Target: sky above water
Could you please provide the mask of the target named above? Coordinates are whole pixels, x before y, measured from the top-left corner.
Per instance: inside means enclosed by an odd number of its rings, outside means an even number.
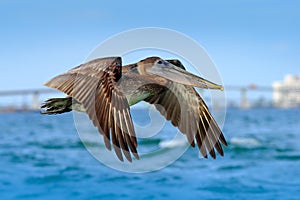
[[[42,84],[53,76],[63,72],[83,62],[94,48],[109,37],[127,30],[145,27],[161,27],[175,30],[192,38],[206,50],[216,65],[225,85],[239,85],[243,86],[253,84],[271,86],[273,81],[283,79],[284,74],[300,74],[300,11],[300,1],[257,0],[199,1],[163,1],[159,0],[131,1],[104,1],[98,0],[78,1],[54,0],[50,1],[16,0],[0,0],[0,90],[6,90],[36,88],[43,88]]]

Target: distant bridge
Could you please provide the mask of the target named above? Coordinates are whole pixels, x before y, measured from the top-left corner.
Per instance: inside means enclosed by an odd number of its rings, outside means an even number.
[[[250,106],[249,102],[248,101],[247,93],[249,90],[254,91],[269,92],[273,92],[273,88],[270,86],[258,86],[254,84],[250,84],[252,85],[244,86],[236,86],[228,85],[230,86],[225,86],[225,90],[228,91],[236,91],[240,92],[240,108],[245,109],[249,108]]]
[[[32,102],[29,108],[31,110],[36,110],[40,108],[40,103],[39,99],[41,94],[47,94],[54,93],[58,93],[59,91],[52,89],[48,89],[44,88],[46,89],[30,89],[18,90],[14,90],[0,91],[0,96],[24,96],[28,95],[32,96]]]
[[[40,107],[40,95],[43,94],[58,93],[60,92],[54,89],[49,89],[45,88],[43,89],[34,89],[14,90],[0,91],[0,97],[3,96],[28,96],[26,95],[32,96],[32,102],[29,109],[34,110],[39,109]],[[249,106],[247,95],[248,90],[262,91],[267,92],[271,92],[273,91],[272,87],[266,86],[258,86],[254,85],[244,86],[237,86],[227,85],[229,86],[225,86],[225,90],[228,91],[236,91],[240,92],[240,107],[243,108],[248,108]]]
[[[35,94],[50,93],[56,93],[59,91],[52,89],[25,89],[23,90],[14,90],[0,91],[0,96],[8,96],[25,95]]]

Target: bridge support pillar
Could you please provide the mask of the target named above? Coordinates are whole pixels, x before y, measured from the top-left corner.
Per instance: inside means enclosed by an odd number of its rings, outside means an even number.
[[[249,107],[249,105],[247,97],[247,90],[246,88],[242,88],[241,91],[241,97],[240,108],[243,109],[248,109]]]
[[[31,104],[31,109],[35,110],[39,109],[40,105],[39,104],[39,92],[35,91],[33,94],[32,105]]]

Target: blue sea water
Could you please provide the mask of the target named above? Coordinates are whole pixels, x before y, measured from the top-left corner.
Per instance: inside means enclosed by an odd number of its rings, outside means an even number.
[[[110,168],[102,164],[87,151],[76,132],[72,113],[53,116],[42,116],[38,113],[18,113],[0,114],[0,199],[101,199],[105,198],[114,199],[241,199],[299,199],[300,191],[300,110],[259,109],[237,110],[227,110],[226,120],[223,130],[230,145],[225,148],[225,156],[215,159],[200,159],[197,149],[189,148],[180,159],[167,167],[157,171],[137,174],[121,172]],[[157,145],[164,140],[156,137],[153,141],[141,142],[139,147],[145,145]],[[139,118],[143,117],[143,111],[135,110],[133,114]],[[169,124],[167,128],[171,131],[177,131]]]

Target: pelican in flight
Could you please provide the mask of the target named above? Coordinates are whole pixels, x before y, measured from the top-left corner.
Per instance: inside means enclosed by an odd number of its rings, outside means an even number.
[[[209,153],[211,157],[216,158],[215,150],[222,156],[224,155],[221,143],[227,147],[227,143],[220,129],[204,101],[196,91],[194,87],[210,89],[216,89],[223,90],[223,87],[188,72],[179,60],[164,60],[158,57],[149,57],[133,64],[122,66],[122,62],[121,57],[110,57],[96,59],[80,65],[68,71],[53,78],[44,84],[45,86],[57,89],[68,95],[66,98],[55,98],[49,99],[41,106],[42,110],[42,114],[58,114],[74,110],[84,112],[86,112],[90,119],[103,137],[104,143],[107,149],[111,150],[113,148],[118,158],[123,162],[123,155],[130,163],[132,160],[132,155],[139,160],[137,149],[138,145],[129,107],[141,101],[144,101],[154,105],[157,110],[186,136],[189,143],[193,148],[197,145],[203,157],[207,158]]]

